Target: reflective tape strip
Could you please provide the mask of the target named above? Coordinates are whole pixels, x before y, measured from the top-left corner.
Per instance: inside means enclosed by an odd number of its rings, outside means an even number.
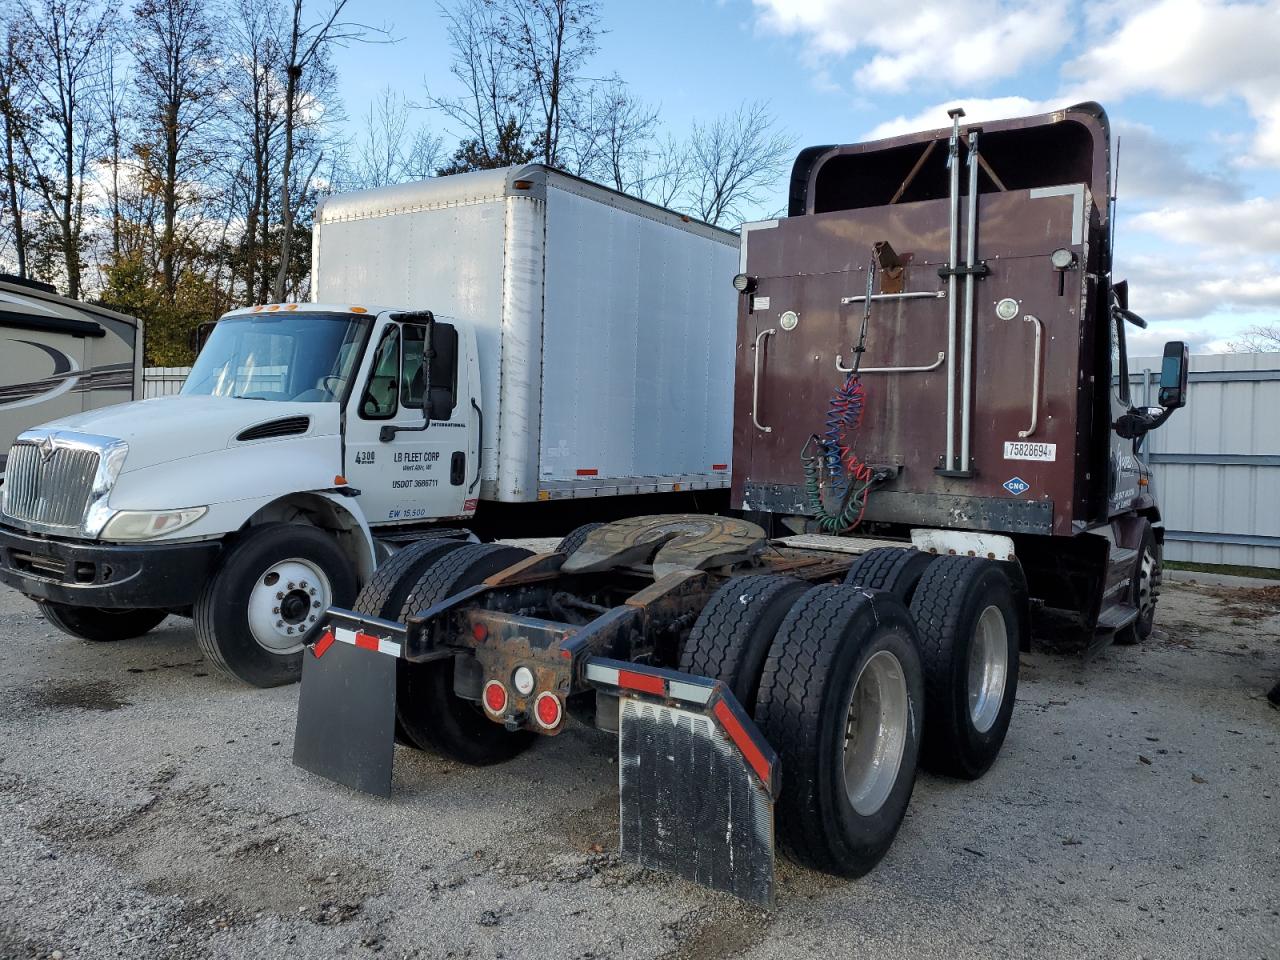
[[[714,690],[713,685],[691,683],[682,681],[672,680],[668,684],[669,694],[672,698],[704,706],[709,700]]]
[[[767,785],[771,784],[771,767],[767,759],[755,743],[742,724],[729,708],[724,701],[720,700],[716,704],[713,711],[718,722],[737,746],[744,758],[756,772],[762,782]]]
[[[595,664],[588,664],[586,672],[587,679],[590,681],[604,684],[615,687],[619,686],[619,672],[617,669]]]
[[[623,688],[635,690],[657,696],[667,696],[665,678],[651,674],[628,670],[618,670],[618,685]]]
[[[378,652],[395,657],[400,657],[402,653],[402,645],[397,642],[365,633],[341,627],[335,627],[332,634],[336,640],[361,648]]]

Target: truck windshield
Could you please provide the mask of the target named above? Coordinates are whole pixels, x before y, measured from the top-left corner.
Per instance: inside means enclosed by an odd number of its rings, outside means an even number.
[[[181,394],[257,399],[273,401],[321,402],[341,400],[352,376],[371,323],[370,317],[341,313],[299,312],[236,316],[218,321],[183,385]]]

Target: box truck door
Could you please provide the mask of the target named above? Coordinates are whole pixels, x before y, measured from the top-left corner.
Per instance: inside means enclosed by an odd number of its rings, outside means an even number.
[[[467,509],[467,482],[475,472],[468,455],[471,407],[457,397],[470,395],[459,389],[459,355],[457,330],[450,324],[438,322],[432,325],[434,354],[427,369],[427,325],[387,322],[381,330],[364,380],[353,393],[348,410],[344,473],[350,484],[360,490],[360,504],[371,525],[399,524],[460,517],[474,511],[474,503]],[[425,431],[423,405],[429,399],[433,417]]]

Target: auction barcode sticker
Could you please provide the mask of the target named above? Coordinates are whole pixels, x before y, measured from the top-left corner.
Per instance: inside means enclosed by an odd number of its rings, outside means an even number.
[[[1056,444],[1020,441],[1011,442],[1007,440],[1004,444],[1004,460],[1021,460],[1051,462],[1056,461]]]

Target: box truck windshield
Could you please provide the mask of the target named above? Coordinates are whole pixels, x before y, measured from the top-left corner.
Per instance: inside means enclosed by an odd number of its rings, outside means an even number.
[[[280,401],[321,402],[342,400],[354,370],[372,319],[351,314],[307,312],[303,313],[238,316],[222,319],[211,333],[180,393],[187,396],[199,395]]]

